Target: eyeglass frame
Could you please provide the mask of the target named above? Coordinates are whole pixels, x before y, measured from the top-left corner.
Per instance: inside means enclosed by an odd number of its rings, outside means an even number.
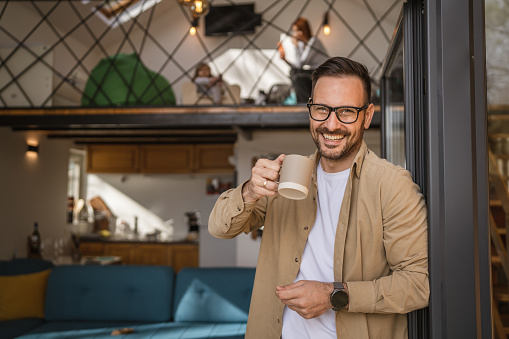
[[[310,98],[307,104],[309,114],[310,118],[314,120],[315,121],[323,122],[328,120],[332,112],[334,112],[338,120],[342,123],[346,124],[350,124],[354,123],[358,120],[359,114],[361,111],[365,110],[369,107],[370,103],[368,103],[361,107],[347,106],[330,107],[330,106],[323,104],[317,104],[313,103],[312,99]],[[338,109],[340,109],[341,108],[351,108],[356,110],[357,114],[355,120],[351,122],[345,122],[341,120],[338,114]],[[327,116],[324,120],[319,120],[314,118],[311,114],[311,106],[322,106],[328,108],[329,112]]]

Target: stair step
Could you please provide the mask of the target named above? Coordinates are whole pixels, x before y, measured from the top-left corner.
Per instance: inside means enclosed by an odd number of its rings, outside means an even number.
[[[509,335],[509,315],[507,314],[500,314],[500,319],[501,317],[502,324],[504,328],[504,333],[507,335]]]
[[[505,302],[509,302],[509,290],[508,286],[502,286],[498,285],[500,286],[493,286],[493,295],[495,300],[498,301]],[[507,320],[509,326],[509,317]]]
[[[490,207],[501,207],[502,205],[500,200],[498,199],[490,199]]]

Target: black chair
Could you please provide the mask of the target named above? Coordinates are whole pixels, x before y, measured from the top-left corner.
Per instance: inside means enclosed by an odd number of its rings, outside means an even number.
[[[266,103],[269,104],[282,104],[284,101],[290,94],[292,90],[292,85],[286,84],[274,84],[270,89],[268,94],[267,96]]]

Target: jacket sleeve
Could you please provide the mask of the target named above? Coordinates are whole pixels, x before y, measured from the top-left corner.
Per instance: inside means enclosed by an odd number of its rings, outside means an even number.
[[[429,296],[428,263],[427,220],[427,211],[424,199],[417,185],[412,181],[409,173],[405,170],[400,170],[395,174],[382,194],[383,245],[391,274],[372,281],[347,282],[350,297],[349,312],[376,313],[405,313],[428,306]]]
[[[233,238],[241,233],[247,233],[263,226],[265,217],[267,198],[263,197],[255,203],[244,203],[242,196],[242,188],[245,182],[236,188],[226,191],[220,195],[210,215],[208,226],[209,233],[215,237],[225,239]]]

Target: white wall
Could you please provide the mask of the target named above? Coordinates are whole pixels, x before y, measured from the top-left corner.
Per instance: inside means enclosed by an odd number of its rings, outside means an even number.
[[[65,45],[61,43],[55,46],[51,55],[52,60],[47,60],[49,64],[54,66],[59,71],[59,76],[53,74],[53,79],[49,81],[54,87],[59,86],[57,93],[53,98],[53,106],[72,105],[81,102],[81,93],[66,83],[60,84],[63,76],[76,81],[79,88],[83,89],[88,76],[83,67],[91,70],[101,56],[97,49],[90,51],[88,57],[81,61],[83,66],[75,67],[77,59],[86,53],[93,41],[90,37],[84,42],[72,35],[66,35],[67,31],[59,30],[58,21],[68,20],[73,17],[72,13],[66,15],[57,10],[51,17],[58,18],[56,23],[52,22],[58,34],[57,36],[47,24],[43,24],[24,41],[25,45],[29,47],[42,46],[53,47],[61,36],[65,36]],[[32,30],[36,23],[41,22],[41,15],[37,13],[31,4],[20,1],[11,1],[5,5],[5,12],[1,17],[2,26],[14,35],[21,41]],[[32,83],[30,87],[43,88],[48,83],[47,79],[36,79],[30,78],[36,69],[48,69],[44,64],[37,67],[33,67],[31,71],[26,73],[18,79],[22,84],[24,80]],[[24,68],[19,65],[14,66],[21,55],[28,55],[22,47],[19,54],[13,56],[10,62],[10,70],[16,75]],[[14,48],[18,43],[2,34],[0,38],[0,48]],[[38,2],[37,6],[43,8],[47,5],[53,6],[53,3]],[[2,76],[10,79],[9,74],[3,69]],[[68,29],[76,25],[78,19],[74,19]],[[27,92],[30,97],[38,94]],[[36,58],[24,58],[32,62]],[[14,86],[10,86],[14,92],[18,92]],[[76,77],[79,72],[80,77]]]
[[[19,132],[12,132],[9,128],[1,127],[0,132],[0,216],[1,220],[0,233],[0,259],[6,259],[11,258],[15,252],[21,257],[27,256],[27,237],[32,231],[35,220],[39,223],[40,233],[43,238],[57,238],[65,235],[67,231],[66,217],[67,173],[70,141],[50,141],[40,137],[39,156],[35,160],[26,156],[27,145],[26,141],[30,134]]]

